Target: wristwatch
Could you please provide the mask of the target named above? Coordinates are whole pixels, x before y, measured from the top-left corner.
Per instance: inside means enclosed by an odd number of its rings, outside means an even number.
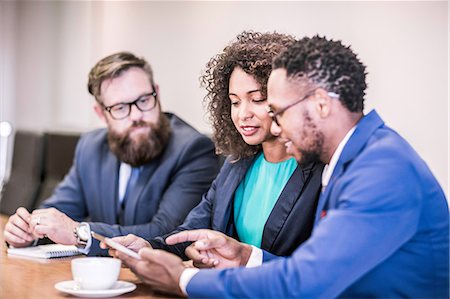
[[[83,249],[85,248],[87,244],[90,237],[90,228],[87,222],[82,222],[74,229],[74,233],[76,240],[77,243],[75,244],[77,248]]]

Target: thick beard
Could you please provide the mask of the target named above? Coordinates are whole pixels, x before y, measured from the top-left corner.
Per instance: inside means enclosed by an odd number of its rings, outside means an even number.
[[[299,166],[303,168],[311,164],[311,163],[320,161],[320,157],[323,149],[324,139],[324,134],[320,131],[312,120],[308,112],[305,110],[304,115],[305,123],[303,128],[303,132],[302,136],[303,140],[311,140],[309,145],[307,149],[298,149],[301,154],[301,158],[298,162]]]
[[[120,134],[110,129],[108,133],[108,141],[111,151],[116,155],[119,160],[128,164],[134,167],[140,166],[150,161],[160,155],[166,146],[170,136],[170,126],[168,118],[165,114],[161,113],[157,124],[149,123],[142,121],[133,122],[132,127],[128,129],[125,133]],[[143,126],[147,126],[151,128],[147,138],[139,138],[134,142],[129,136],[130,132],[133,127],[140,127]]]

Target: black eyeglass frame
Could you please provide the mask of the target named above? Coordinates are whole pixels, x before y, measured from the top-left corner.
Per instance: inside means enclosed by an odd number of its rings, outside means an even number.
[[[140,96],[135,100],[131,102],[123,102],[119,103],[109,106],[105,106],[102,104],[104,110],[108,112],[114,120],[121,120],[126,118],[130,115],[132,106],[135,105],[139,111],[144,112],[150,111],[156,107],[158,101],[157,96],[157,92],[155,91],[150,92],[152,93],[147,93]],[[119,105],[128,105],[128,113],[122,117],[119,118],[115,117],[111,111],[114,107],[118,106]],[[147,109],[143,109],[136,104],[144,97],[148,97],[151,96],[155,98],[153,106]]]
[[[304,96],[298,100],[282,108],[278,111],[274,112],[272,107],[270,105],[266,106],[266,110],[269,115],[272,119],[273,123],[274,121],[277,126],[280,126],[278,121],[278,117],[287,110],[292,107],[305,100],[311,96],[316,92],[317,88],[310,91]]]

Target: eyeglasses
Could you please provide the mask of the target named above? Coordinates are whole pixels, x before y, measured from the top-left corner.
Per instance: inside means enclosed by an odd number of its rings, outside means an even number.
[[[116,120],[120,120],[125,118],[129,116],[131,112],[132,105],[135,105],[139,110],[143,112],[145,111],[149,111],[155,108],[157,101],[156,96],[157,98],[157,94],[154,90],[153,92],[145,94],[139,97],[135,100],[131,102],[127,103],[119,103],[114,105],[108,106],[104,106],[103,109],[110,113],[111,117]]]
[[[314,90],[309,91],[306,95],[301,98],[293,103],[292,103],[276,112],[272,110],[274,109],[270,106],[271,105],[266,106],[266,110],[271,118],[272,118],[273,122],[275,122],[278,127],[279,125],[280,127],[278,118],[282,115],[281,114],[290,108],[305,100],[309,97],[315,93],[316,89],[312,89]]]
[[[307,94],[298,100],[275,112],[271,106],[270,105],[266,106],[266,110],[271,118],[273,122],[275,122],[277,126],[280,126],[279,122],[279,118],[282,114],[283,113],[290,108],[305,100],[311,96],[316,92],[317,88],[315,88],[307,93]],[[339,98],[338,94],[332,92],[328,92],[327,95],[333,98]]]

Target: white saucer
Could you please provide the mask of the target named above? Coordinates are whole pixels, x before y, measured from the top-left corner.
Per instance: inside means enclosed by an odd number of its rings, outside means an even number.
[[[86,290],[78,289],[75,281],[71,280],[67,281],[63,281],[55,284],[55,288],[60,291],[66,293],[80,297],[96,298],[109,297],[117,296],[125,293],[130,292],[136,289],[136,285],[130,282],[122,281],[117,281],[110,289],[100,290]]]

